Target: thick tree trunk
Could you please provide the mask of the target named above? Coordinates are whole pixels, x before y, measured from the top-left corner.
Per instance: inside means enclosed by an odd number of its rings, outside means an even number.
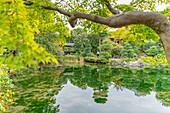
[[[168,25],[164,25],[163,28],[164,26],[163,30],[164,28],[164,32],[159,33],[159,35],[161,39],[165,52],[168,63],[170,64],[170,21]]]

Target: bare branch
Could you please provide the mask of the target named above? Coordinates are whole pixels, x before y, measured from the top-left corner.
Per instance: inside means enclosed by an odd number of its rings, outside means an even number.
[[[114,9],[108,0],[104,0],[106,3],[106,5],[111,13],[115,15],[118,14],[122,13],[121,12],[121,11]]]
[[[102,24],[107,25],[109,24],[107,20],[107,18],[98,16],[96,15],[92,15],[80,12],[78,12],[74,13],[70,18],[69,21],[71,26],[74,27],[75,27],[75,23],[78,17],[79,18],[86,19],[94,22]]]
[[[43,6],[41,7],[48,10],[52,10],[57,11],[62,14],[67,16],[70,17],[72,16],[72,13],[67,12],[58,8],[59,7],[54,7],[46,6],[48,7]]]

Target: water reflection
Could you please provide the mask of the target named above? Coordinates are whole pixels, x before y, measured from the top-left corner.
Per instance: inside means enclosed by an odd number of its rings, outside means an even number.
[[[165,69],[159,70],[155,69],[133,70],[126,68],[114,68],[110,66],[83,65],[83,66],[70,67],[46,68],[42,68],[38,70],[28,71],[28,70],[14,80],[16,92],[16,104],[12,106],[9,112],[26,112],[43,113],[41,112],[50,113],[54,113],[59,112],[66,113],[64,112],[73,113],[80,113],[85,113],[89,112],[96,113],[102,112],[105,107],[109,109],[104,112],[112,112],[113,106],[122,105],[122,103],[113,103],[116,99],[112,102],[108,102],[116,95],[113,94],[117,93],[119,100],[123,100],[125,104],[128,96],[129,96],[129,92],[133,92],[134,97],[129,101],[134,101],[136,97],[141,98],[147,98],[147,96],[151,96],[155,98],[159,101],[165,106],[170,106],[170,74],[168,73],[169,69]],[[75,101],[80,104],[76,108],[73,103],[75,98],[79,98],[80,99]],[[139,113],[149,112],[148,108],[142,112],[137,110],[134,113],[138,112]],[[119,113],[126,113],[120,110],[125,107],[120,106]],[[83,94],[82,90],[87,92],[87,94]],[[122,92],[127,92],[123,95],[122,97]],[[91,95],[91,97],[87,98],[87,95]],[[66,105],[68,107],[62,107],[62,105]],[[150,108],[154,108],[156,106],[151,106]],[[165,109],[163,106],[159,109]],[[154,103],[153,99],[150,104]],[[102,106],[97,109],[95,110],[98,106]],[[80,112],[77,111],[81,108]],[[90,110],[90,106],[93,108]],[[133,113],[132,112],[126,112],[128,113]],[[161,112],[164,113],[169,113],[167,112]],[[95,105],[95,103],[99,105]],[[78,95],[81,94],[81,96]]]

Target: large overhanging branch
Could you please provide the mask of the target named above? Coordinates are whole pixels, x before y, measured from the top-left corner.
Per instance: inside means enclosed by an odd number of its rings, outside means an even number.
[[[90,20],[90,21],[102,24],[107,25],[114,28],[118,28],[129,25],[134,24],[142,24],[150,27],[156,31],[159,35],[159,32],[163,32],[164,30],[161,26],[160,28],[160,24],[169,24],[168,18],[164,15],[159,13],[153,12],[149,12],[135,11],[131,11],[119,14],[121,12],[119,11],[114,9],[108,1],[109,0],[105,0],[110,11],[113,11],[114,14],[118,14],[114,16],[110,16],[109,18],[102,17],[97,15],[92,15],[80,12],[77,12],[73,14],[69,12],[63,10],[57,7],[43,6],[41,7],[44,9],[49,10],[53,10],[58,12],[69,17],[70,17],[69,22],[72,27],[75,27],[78,18],[87,19],[85,20]],[[29,5],[34,3],[29,2]],[[26,3],[25,5],[27,5]]]
[[[134,11],[129,11],[131,12],[127,12],[120,14],[118,14],[114,16],[112,16],[108,18],[103,17],[96,15],[92,15],[80,12],[75,12],[77,13],[72,14],[69,15],[70,19],[69,20],[71,26],[74,27],[75,27],[76,23],[78,18],[80,18],[92,21],[93,22],[102,24],[107,25],[114,28],[118,28],[129,25],[136,24],[142,24],[150,27],[156,31],[159,35],[159,32],[163,32],[165,30],[162,28],[158,27],[161,23],[168,24],[169,22],[166,16],[162,14],[154,12],[150,12]],[[63,13],[62,13],[62,14],[66,15]],[[58,11],[57,9],[56,11]],[[71,15],[71,18],[70,16]]]

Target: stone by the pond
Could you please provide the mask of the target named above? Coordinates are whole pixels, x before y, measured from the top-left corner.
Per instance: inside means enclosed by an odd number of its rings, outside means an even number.
[[[133,69],[138,69],[139,64],[138,63],[137,61],[133,62],[130,62],[129,67]]]
[[[111,62],[111,65],[115,65],[115,63],[113,62]]]
[[[144,62],[140,62],[139,65],[140,68],[144,68],[145,65]]]
[[[122,64],[119,60],[116,64],[117,66],[121,66]]]

